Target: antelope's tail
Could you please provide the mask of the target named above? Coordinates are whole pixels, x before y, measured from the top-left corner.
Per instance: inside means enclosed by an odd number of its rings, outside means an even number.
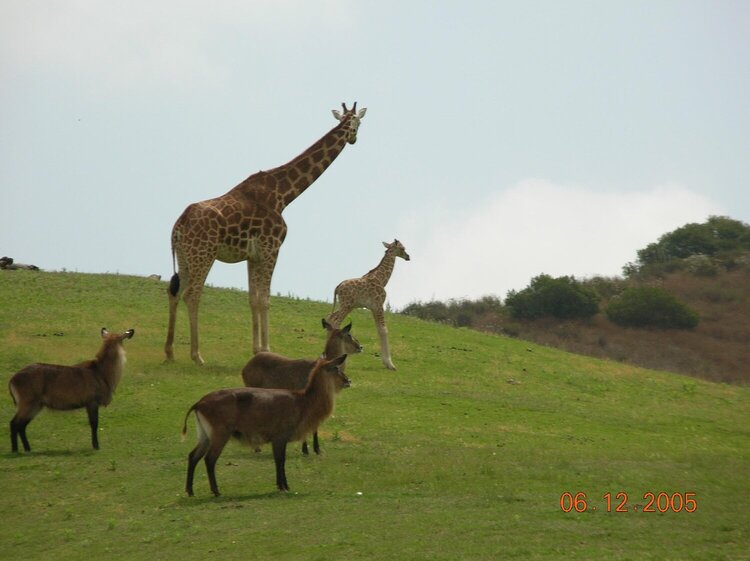
[[[14,405],[17,405],[17,401],[14,393],[12,387],[12,381],[9,381],[8,384],[8,390],[9,392]]]
[[[181,441],[184,441],[186,437],[187,431],[187,420],[190,415],[193,411],[195,407],[195,403],[187,412],[184,419],[182,428],[181,433]]]

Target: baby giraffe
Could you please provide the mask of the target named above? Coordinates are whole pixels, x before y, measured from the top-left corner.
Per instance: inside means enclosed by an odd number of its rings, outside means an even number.
[[[397,370],[391,359],[384,316],[384,306],[386,298],[385,286],[388,282],[393,271],[396,257],[400,257],[409,262],[410,258],[402,243],[394,239],[393,243],[382,242],[386,249],[385,254],[378,265],[362,277],[343,281],[336,287],[333,300],[333,310],[328,319],[336,328],[354,308],[367,308],[372,312],[380,339],[381,357],[384,365],[391,370]],[[339,310],[336,309],[337,298],[339,302]]]

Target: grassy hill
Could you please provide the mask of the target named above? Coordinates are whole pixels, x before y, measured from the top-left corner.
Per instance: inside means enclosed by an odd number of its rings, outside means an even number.
[[[586,282],[594,288],[619,289],[630,286],[657,286],[665,289],[698,313],[701,322],[692,330],[656,329],[621,327],[608,320],[604,311],[612,295],[604,292],[599,313],[589,320],[562,320],[551,318],[535,320],[513,320],[508,313],[489,313],[472,318],[471,324],[474,328],[490,332],[506,332],[523,339],[573,352],[645,367],[677,372],[716,382],[750,385],[750,265],[730,271],[723,271],[711,276],[703,276],[684,271],[675,271],[652,277],[629,279],[594,279]]]
[[[200,369],[189,361],[186,309],[180,308],[175,363],[163,364],[166,309],[165,283],[123,276],[3,271],[0,275],[0,378],[3,384],[22,366],[35,361],[71,363],[92,357],[98,348],[100,328],[137,330],[128,347],[126,373],[111,406],[100,412],[100,452],[91,451],[85,412],[41,413],[27,429],[33,452],[12,456],[8,437],[0,456],[0,550],[3,559],[337,559],[527,559],[749,559],[750,515],[746,504],[750,487],[750,390],[571,354],[525,342],[393,315],[388,317],[396,373],[383,369],[376,355],[377,335],[368,312],[354,313],[354,332],[366,350],[351,360],[348,371],[354,386],[340,394],[335,416],[322,428],[322,457],[304,457],[291,445],[286,469],[292,493],[275,492],[273,462],[268,448],[259,455],[235,443],[227,446],[216,469],[223,497],[211,497],[203,465],[197,468],[194,499],[183,494],[187,455],[195,441],[180,442],[179,431],[187,407],[214,388],[240,385],[239,372],[249,357],[250,323],[247,296],[244,292],[207,288],[201,304],[202,353],[208,364]],[[320,320],[329,310],[329,304],[275,298],[271,309],[272,347],[292,356],[316,356],[324,347]],[[562,512],[572,505],[565,494],[587,493],[586,512]],[[695,499],[695,512],[665,510],[668,499]],[[0,417],[9,421],[13,414],[10,397],[0,400]],[[627,512],[615,512],[621,491],[628,494]],[[650,512],[648,492],[657,498]]]
[[[607,359],[647,368],[676,372],[711,381],[750,386],[750,280],[750,252],[729,270],[720,266],[710,275],[695,273],[683,266],[660,271],[656,274],[635,275],[631,278],[608,278],[596,277],[580,281],[582,286],[600,296],[599,311],[593,317],[582,319],[559,319],[551,316],[537,319],[515,319],[509,306],[496,297],[488,296],[475,301],[463,300],[444,302],[412,303],[403,310],[404,314],[450,325],[460,325],[486,332],[506,335],[584,355]],[[623,327],[611,322],[606,313],[609,302],[628,288],[653,287],[663,289],[697,314],[700,323],[693,329],[672,329]]]

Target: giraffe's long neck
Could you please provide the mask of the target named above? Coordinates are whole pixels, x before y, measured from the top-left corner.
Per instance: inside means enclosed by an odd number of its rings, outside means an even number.
[[[396,256],[393,254],[387,251],[376,268],[373,269],[365,275],[368,279],[375,282],[380,286],[385,287],[391,276],[394,268]]]
[[[347,143],[351,114],[301,154],[284,165],[251,176],[235,188],[245,192],[255,200],[261,200],[280,213],[303,192],[320,176],[342,151]]]

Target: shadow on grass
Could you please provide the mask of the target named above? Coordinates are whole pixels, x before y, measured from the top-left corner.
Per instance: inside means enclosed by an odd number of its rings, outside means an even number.
[[[207,505],[213,505],[222,509],[243,508],[250,505],[241,503],[252,503],[257,501],[278,500],[288,500],[306,498],[306,494],[297,493],[293,491],[288,492],[274,491],[264,493],[237,495],[222,495],[218,497],[211,495],[189,497],[185,495],[177,499],[174,505],[180,507],[204,507]]]
[[[87,457],[95,455],[96,451],[91,449],[75,450],[33,450],[30,452],[20,452],[16,453],[12,452],[7,452],[0,455],[0,460],[11,460],[26,458],[51,457],[51,458],[62,457]]]
[[[238,387],[241,385],[239,375],[242,365],[230,365],[221,363],[216,360],[212,362],[208,361],[202,366],[198,366],[188,358],[184,360],[184,356],[189,357],[189,350],[183,357],[179,357],[171,361],[164,359],[148,367],[159,372],[196,373],[217,377],[236,376],[239,380]]]

